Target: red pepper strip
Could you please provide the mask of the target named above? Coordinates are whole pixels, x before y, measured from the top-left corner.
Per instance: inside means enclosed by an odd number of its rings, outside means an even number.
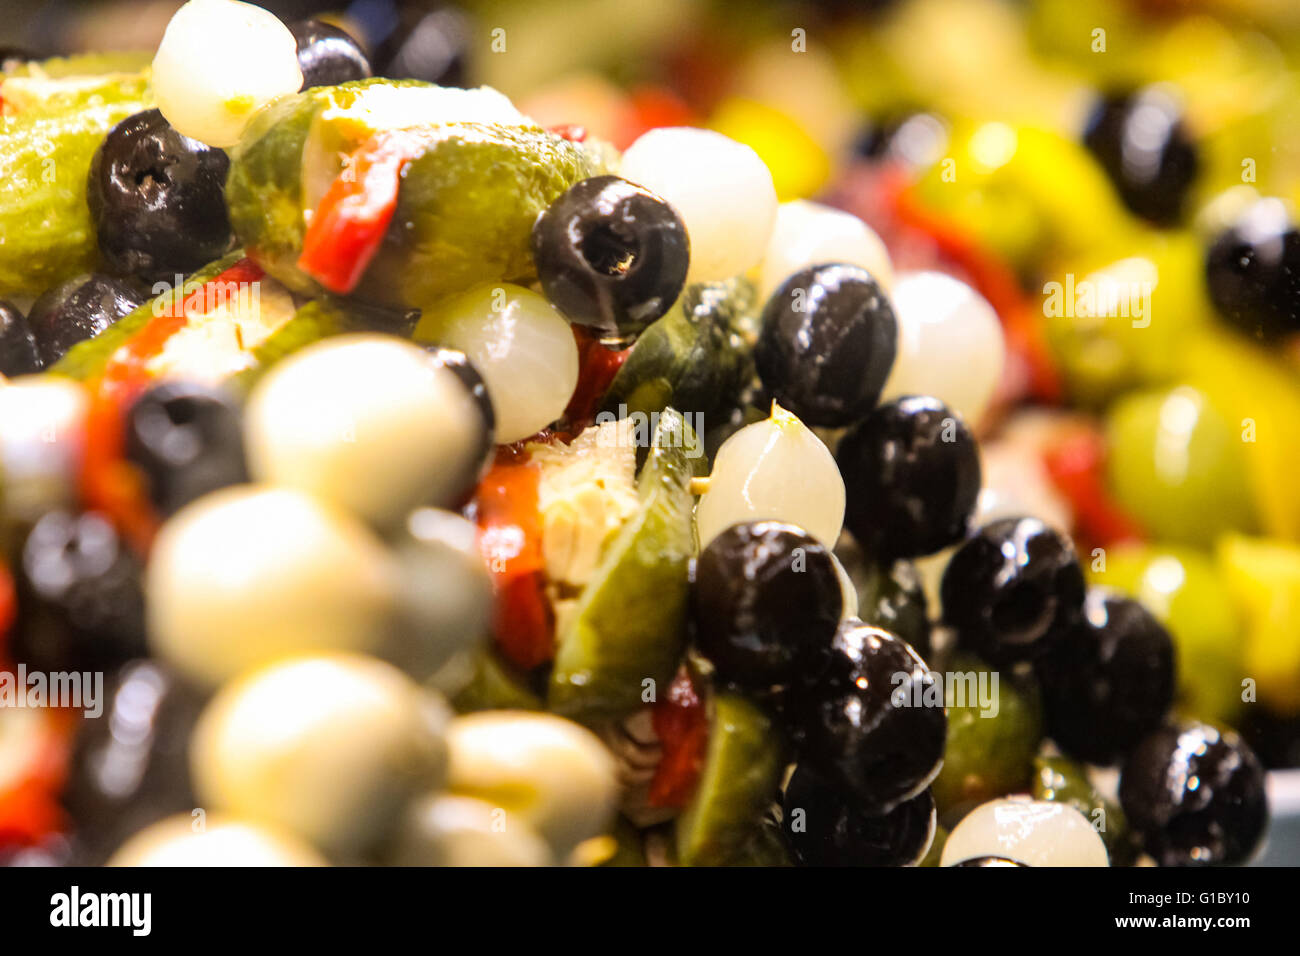
[[[665,698],[652,705],[652,723],[663,749],[662,756],[649,788],[647,800],[650,806],[683,808],[688,803],[696,788],[704,762],[708,738],[708,723],[703,704],[696,691],[689,672],[681,668],[670,684]]]
[[[993,307],[1002,321],[1009,352],[1024,362],[1029,395],[1043,402],[1059,403],[1063,396],[1062,382],[1046,340],[1043,325],[1011,269],[950,222],[924,206],[915,196],[908,179],[900,175],[883,185],[886,202],[900,222],[929,236],[944,255],[960,266],[970,277],[976,289]]]
[[[545,593],[544,561],[541,548],[541,521],[538,503],[539,468],[526,463],[494,464],[476,490],[475,509],[480,530],[479,546],[496,584],[496,612],[494,618],[494,636],[503,655],[519,667],[531,670],[554,656],[553,614]]]
[[[204,309],[232,287],[259,281],[265,274],[253,261],[244,258],[187,295],[178,295],[109,358],[99,378],[90,384],[91,398],[85,429],[85,444],[80,479],[81,495],[87,508],[105,513],[140,554],[147,553],[159,522],[148,502],[140,473],[123,459],[126,413],[133,401],[151,384],[147,364],[161,352],[170,338],[188,324],[190,312]]]
[[[74,712],[53,708],[41,708],[37,712],[42,723],[39,732],[42,736],[35,759],[17,775],[15,783],[0,793],[0,847],[37,845],[45,838],[64,829],[67,820],[58,798],[66,778],[76,720]]]
[[[1043,459],[1046,470],[1053,484],[1069,502],[1073,510],[1078,536],[1087,547],[1104,547],[1123,542],[1141,542],[1145,537],[1138,521],[1119,506],[1109,494],[1104,482],[1105,446],[1103,437],[1093,429],[1073,429],[1043,450]]]
[[[612,350],[600,344],[598,338],[580,326],[574,324],[573,328],[579,351],[579,371],[578,382],[567,406],[563,418],[567,432],[575,435],[592,422],[613,379],[629,354],[630,349]]]
[[[403,168],[425,148],[425,142],[394,131],[373,137],[353,152],[342,173],[337,176],[320,202],[306,231],[297,265],[331,291],[345,295],[354,290],[381,245],[395,211]]]

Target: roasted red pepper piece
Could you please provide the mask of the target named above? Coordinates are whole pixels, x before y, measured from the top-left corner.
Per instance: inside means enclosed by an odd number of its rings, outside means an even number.
[[[147,363],[161,353],[170,338],[189,323],[188,314],[201,308],[231,287],[259,281],[265,274],[253,261],[244,258],[188,294],[177,296],[107,360],[100,378],[90,383],[91,395],[85,430],[85,442],[80,480],[82,498],[88,508],[106,513],[138,552],[146,554],[159,522],[148,501],[140,474],[123,457],[125,417],[131,403],[151,384]]]
[[[1077,536],[1087,547],[1105,547],[1122,542],[1143,540],[1143,533],[1139,522],[1119,506],[1110,495],[1104,482],[1106,450],[1103,436],[1094,429],[1080,427],[1071,429],[1043,450],[1043,459],[1046,470],[1054,485],[1070,504],[1075,518]]]
[[[422,147],[415,139],[397,133],[389,133],[373,138],[353,152],[344,171],[337,176],[320,202],[305,233],[298,266],[332,292],[347,294],[356,288],[382,242],[396,208],[403,169]]]
[[[503,655],[518,667],[530,669],[550,660],[554,654],[553,614],[545,592],[544,561],[541,548],[541,521],[538,503],[539,468],[524,461],[495,464],[478,486],[475,497],[475,512],[480,530],[479,547],[495,582],[497,603],[494,619],[494,636]]]
[[[696,788],[705,757],[708,739],[708,722],[704,707],[689,673],[683,667],[670,684],[664,698],[652,705],[652,724],[662,746],[662,756],[650,785],[647,799],[650,806],[683,808],[688,803]]]
[[[622,350],[612,350],[602,345],[597,337],[579,325],[572,326],[579,350],[579,374],[577,384],[564,413],[563,420],[567,427],[566,433],[575,435],[592,422],[611,383],[630,352],[630,348]]]

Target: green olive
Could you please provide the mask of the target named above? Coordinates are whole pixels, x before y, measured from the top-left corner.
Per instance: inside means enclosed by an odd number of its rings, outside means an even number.
[[[1108,474],[1117,502],[1134,516],[1156,538],[1189,545],[1209,545],[1223,531],[1252,531],[1256,519],[1240,428],[1224,416],[1204,392],[1186,385],[1169,389],[1131,394],[1117,403],[1108,416],[1107,433],[1110,448]]]
[[[986,699],[981,703],[978,693],[958,696],[955,687],[944,687],[950,703],[948,710],[948,736],[942,769],[931,787],[941,819],[952,819],[963,811],[998,796],[1025,790],[1030,782],[1033,760],[1042,736],[1041,708],[1037,686],[1029,681],[1014,681],[1010,672],[994,670],[977,658],[959,654],[948,664],[948,675],[975,674],[976,688],[983,686]]]

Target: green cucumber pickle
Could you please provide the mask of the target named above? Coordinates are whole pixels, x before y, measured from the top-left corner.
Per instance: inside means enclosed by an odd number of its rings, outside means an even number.
[[[113,74],[93,77],[39,78],[5,75],[0,83],[7,113],[0,115],[0,297],[37,295],[60,281],[96,268],[99,260],[95,230],[86,197],[86,182],[93,155],[108,131],[120,121],[153,105],[145,74]]]
[[[596,152],[535,127],[460,122],[419,130],[429,140],[425,150],[404,169],[396,209],[382,244],[352,296],[391,308],[425,308],[443,297],[482,282],[532,278],[533,270],[530,246],[531,228],[538,214],[571,185],[601,171]],[[370,84],[384,83],[403,88],[425,85],[411,81],[370,80],[309,90],[275,101],[258,114],[233,151],[226,196],[233,228],[253,258],[269,273],[299,293],[313,295],[322,291],[316,281],[296,267],[306,229],[303,160],[310,134],[343,140],[342,121],[327,129],[314,121],[325,110],[346,110]]]

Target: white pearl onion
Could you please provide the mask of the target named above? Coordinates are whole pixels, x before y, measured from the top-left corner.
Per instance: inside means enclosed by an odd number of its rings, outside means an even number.
[[[995,311],[980,295],[963,282],[939,272],[920,272],[899,276],[890,295],[898,323],[898,349],[893,367],[882,393],[882,401],[905,395],[929,395],[941,399],[973,426],[978,425],[1002,375],[1005,353],[1001,324]]]
[[[893,284],[893,272],[887,249],[878,235],[859,218],[849,213],[811,201],[797,200],[781,204],[762,264],[759,294],[764,301],[790,276],[806,267],[830,263],[844,263],[864,268],[888,292]]]
[[[453,371],[432,363],[426,349],[392,336],[357,333],[317,342],[282,361],[252,390],[245,418],[245,437],[250,469],[255,479],[306,491],[336,504],[381,527],[395,526],[414,508],[422,504],[455,505],[473,481],[473,474],[487,444],[485,418],[472,395]]]
[[[109,859],[107,866],[124,867],[277,867],[323,866],[327,863],[311,846],[290,833],[232,818],[205,816],[201,822],[189,814],[180,814],[155,823],[133,835]]]
[[[374,650],[384,640],[396,607],[400,577],[391,555],[363,524],[313,498],[290,489],[238,485],[207,495],[182,509],[163,525],[152,550],[145,581],[148,634],[152,651],[198,683],[214,684],[284,655],[315,650]]]
[[[225,148],[236,144],[253,113],[276,97],[298,91],[303,83],[294,35],[272,13],[256,5],[235,0],[190,0],[172,16],[153,61],[152,86],[157,104],[165,119],[181,133],[212,146]]]
[[[700,548],[706,547],[713,538],[733,524],[764,519],[777,520],[798,525],[829,548],[834,546],[842,529],[845,507],[845,487],[837,465],[827,446],[794,415],[774,404],[770,418],[746,426],[727,439],[717,451],[707,491],[702,495],[696,510],[696,525]]]
[[[332,654],[287,659],[225,686],[205,708],[192,735],[190,753],[196,793],[213,808],[290,831],[323,849],[346,856],[372,847],[393,825],[393,817],[413,794],[442,786],[448,756],[443,732],[451,714],[444,704],[389,664],[364,655]]]
[[[776,219],[777,197],[769,169],[751,148],[714,131],[682,127],[653,129],[642,135],[623,153],[620,175],[656,193],[676,210],[687,227],[690,245],[689,283],[722,280],[743,272],[756,265],[763,256]]]
[[[396,838],[395,864],[406,866],[542,867],[554,862],[550,847],[523,819],[511,818],[504,809],[474,798],[441,793],[418,801],[407,812],[404,823]]]
[[[415,332],[418,340],[452,347],[465,353],[485,382],[496,418],[496,441],[505,445],[531,436],[561,416],[577,384],[579,369],[578,349],[571,327],[545,297],[524,287],[503,283],[490,283],[476,287],[426,312]]]
[[[941,866],[950,866],[971,859],[987,856],[1004,857],[1033,867],[1070,866],[1104,867],[1109,865],[1109,858],[1102,839],[1090,821],[1077,810],[1063,803],[1012,798],[992,801],[980,805],[958,823],[945,843],[941,859]]]
[[[472,714],[454,719],[447,735],[450,754],[449,790],[473,795],[504,811],[508,820],[515,815],[547,839],[557,858],[564,859],[582,841],[603,834],[614,812],[618,791],[614,758],[594,734],[578,724],[550,714],[496,710]]]

